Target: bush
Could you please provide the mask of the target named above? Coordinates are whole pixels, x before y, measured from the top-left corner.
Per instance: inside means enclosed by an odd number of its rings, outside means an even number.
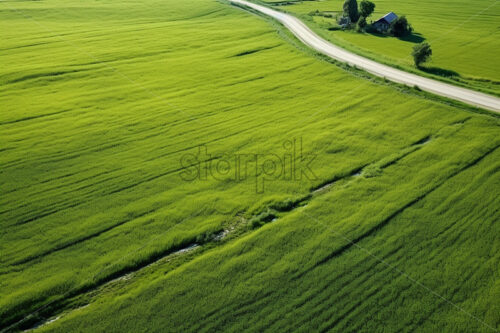
[[[343,7],[344,15],[348,16],[350,18],[351,22],[357,22],[359,18],[359,16],[357,0],[346,0],[344,3]]]
[[[252,219],[250,222],[250,229],[256,229],[262,226],[263,224],[262,222],[256,219]]]
[[[405,16],[401,16],[393,22],[391,24],[389,32],[394,36],[398,37],[402,37],[407,35],[411,33],[413,30],[411,26],[408,22]]]
[[[271,205],[270,208],[279,212],[287,212],[292,210],[297,204],[298,203],[290,199],[286,199],[286,200],[280,202],[276,202]]]
[[[375,4],[373,2],[366,0],[362,0],[360,4],[360,10],[359,12],[361,16],[365,18],[365,22],[366,22],[366,18],[370,16],[373,12],[375,8]]]
[[[339,18],[338,19],[338,24],[343,27],[346,27],[350,25],[351,23],[351,21],[349,17],[347,16],[343,16]]]
[[[251,229],[255,229],[262,226],[266,223],[270,222],[276,218],[277,217],[274,212],[273,212],[268,209],[264,212],[260,213],[259,215],[255,216],[249,221],[250,223],[250,227]]]
[[[432,55],[432,51],[431,47],[428,43],[424,42],[425,43],[421,43],[414,46],[412,53],[415,65],[418,67],[423,63],[427,61],[431,56]]]

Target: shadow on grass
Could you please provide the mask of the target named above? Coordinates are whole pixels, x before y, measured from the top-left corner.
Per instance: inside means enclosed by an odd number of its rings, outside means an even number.
[[[459,73],[452,70],[449,70],[437,67],[424,67],[420,66],[419,69],[420,70],[427,73],[440,76],[442,77],[451,78],[459,78],[460,74]]]
[[[383,38],[397,38],[400,40],[413,43],[420,43],[424,41],[426,39],[422,35],[418,33],[414,33],[401,37],[396,37],[386,34],[380,33],[376,31],[367,31],[367,33],[373,36]]]
[[[407,35],[399,38],[399,39],[407,42],[416,43],[421,43],[426,39],[419,33],[414,33]]]

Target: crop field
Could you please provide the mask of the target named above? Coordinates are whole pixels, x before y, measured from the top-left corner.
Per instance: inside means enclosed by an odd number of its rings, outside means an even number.
[[[457,83],[493,94],[500,94],[500,81],[498,75],[500,68],[498,57],[500,50],[500,41],[498,37],[500,14],[500,2],[493,0],[479,0],[475,1],[457,0],[445,0],[441,1],[419,0],[398,1],[394,0],[373,0],[377,7],[367,22],[375,21],[387,13],[392,11],[399,15],[405,15],[415,30],[413,35],[402,39],[384,36],[379,34],[359,33],[353,31],[327,30],[336,25],[335,19],[321,16],[308,16],[309,13],[316,11],[334,15],[341,13],[343,0],[326,0],[324,1],[289,1],[290,5],[281,5],[276,8],[297,14],[318,32],[328,39],[355,52],[385,63],[398,66],[404,69],[448,79],[453,83]],[[425,72],[415,70],[411,55],[412,47],[423,40],[432,46],[433,52],[432,60],[425,67]],[[272,1],[264,1],[270,4],[286,3],[286,1]]]
[[[395,86],[325,60],[306,49],[277,24],[221,1],[44,0],[0,2],[0,85],[0,330],[79,331],[285,331],[459,331],[490,332],[500,329],[500,223],[500,118],[465,106],[435,99],[414,89]]]

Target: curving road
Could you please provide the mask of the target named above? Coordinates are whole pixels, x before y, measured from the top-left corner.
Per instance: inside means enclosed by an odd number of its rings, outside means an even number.
[[[500,98],[489,95],[416,75],[381,64],[363,57],[347,51],[339,47],[334,45],[320,37],[312,31],[301,21],[295,17],[272,9],[243,0],[229,0],[235,4],[239,4],[253,9],[277,20],[290,30],[293,34],[305,44],[319,52],[334,59],[362,69],[374,75],[385,78],[391,81],[412,86],[417,86],[421,89],[432,93],[486,109],[500,113]]]

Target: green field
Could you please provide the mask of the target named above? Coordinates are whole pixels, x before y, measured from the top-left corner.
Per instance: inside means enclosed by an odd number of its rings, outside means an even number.
[[[290,5],[277,6],[276,8],[297,14],[322,35],[337,44],[381,62],[443,79],[451,79],[451,82],[498,95],[500,91],[500,63],[497,58],[500,53],[499,27],[500,13],[500,2],[493,0],[479,0],[475,1],[457,0],[444,0],[440,1],[420,0],[397,1],[393,0],[372,0],[376,5],[375,11],[369,19],[374,21],[391,11],[399,15],[405,15],[415,30],[415,35],[402,39],[373,34],[339,30],[329,31],[329,27],[336,25],[335,19],[318,16],[311,17],[307,14],[316,10],[334,15],[339,14],[342,9],[343,0],[326,0],[324,1],[297,1]],[[426,66],[426,72],[415,70],[411,53],[414,44],[423,41],[430,43],[433,50],[432,60]],[[271,4],[284,1],[272,1],[265,1]]]
[[[498,208],[500,204],[500,118],[459,105],[452,106],[412,89],[403,89],[332,64],[306,50],[279,25],[223,2],[208,0],[173,1],[46,0],[1,2],[0,137],[0,327],[15,330],[29,327],[46,318],[58,319],[38,329],[52,331],[321,331],[460,331],[489,332],[500,329],[500,250]],[[307,157],[315,156],[310,165],[314,177],[266,176],[266,160],[276,157],[300,167],[307,163],[290,150],[290,142]],[[232,176],[231,160],[256,156],[260,158],[241,180]],[[221,170],[206,177],[193,177],[199,147],[208,151],[199,157]],[[195,251],[174,252],[197,244]],[[18,327],[10,325],[25,318]]]

